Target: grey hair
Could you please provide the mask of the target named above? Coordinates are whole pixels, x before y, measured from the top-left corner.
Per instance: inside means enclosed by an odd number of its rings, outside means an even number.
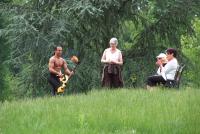
[[[109,43],[111,43],[109,44],[113,43],[117,45],[118,45],[118,41],[117,38],[113,37],[114,38],[111,38]]]

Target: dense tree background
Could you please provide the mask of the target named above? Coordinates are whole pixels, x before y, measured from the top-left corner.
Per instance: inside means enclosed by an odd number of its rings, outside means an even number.
[[[200,23],[199,19],[200,7],[200,1],[194,0],[124,0],[21,0],[5,1],[0,2],[0,11],[1,15],[0,28],[0,48],[1,62],[0,71],[1,75],[0,80],[0,96],[5,96],[4,91],[7,91],[8,98],[18,98],[30,96],[34,97],[38,96],[42,96],[49,93],[50,87],[47,82],[48,72],[47,66],[49,57],[52,56],[54,45],[62,45],[64,49],[64,58],[68,58],[72,55],[77,55],[81,62],[74,77],[70,81],[68,87],[68,93],[86,92],[94,88],[100,88],[101,73],[102,67],[100,59],[104,49],[108,47],[108,42],[111,37],[117,37],[119,40],[119,48],[123,51],[124,58],[123,75],[126,87],[143,87],[147,76],[155,72],[155,56],[161,52],[165,51],[169,47],[173,47],[177,49],[179,53],[178,61],[185,63],[187,67],[183,79],[183,85],[188,86],[199,86],[198,76],[199,72],[198,69],[200,65],[198,62],[200,43],[199,37],[200,31]]]
[[[8,98],[9,94],[9,84],[7,80],[6,79],[7,75],[8,76],[9,72],[8,68],[7,70],[8,65],[5,61],[9,59],[9,44],[8,44],[6,39],[4,35],[3,37],[3,33],[1,29],[2,29],[7,26],[6,25],[5,16],[0,11],[0,63],[1,61],[0,68],[0,101],[5,99]],[[9,0],[5,0],[2,2],[6,2],[5,3],[9,2]]]

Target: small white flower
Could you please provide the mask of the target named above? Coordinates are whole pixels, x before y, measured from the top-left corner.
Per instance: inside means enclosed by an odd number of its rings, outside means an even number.
[[[133,129],[132,132],[132,134],[135,134],[136,132],[137,131]]]

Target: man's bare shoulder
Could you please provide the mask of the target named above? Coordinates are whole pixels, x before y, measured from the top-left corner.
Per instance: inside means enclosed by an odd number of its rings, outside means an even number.
[[[55,56],[52,56],[49,60],[49,62],[54,62],[59,60],[61,62],[66,62],[64,58],[60,57],[58,60]]]
[[[65,59],[61,57],[61,60],[64,62],[62,63],[67,63]]]
[[[53,55],[51,58],[50,56],[49,62],[54,62],[55,61],[55,57]]]
[[[64,61],[65,61],[65,59],[61,57],[59,58]]]

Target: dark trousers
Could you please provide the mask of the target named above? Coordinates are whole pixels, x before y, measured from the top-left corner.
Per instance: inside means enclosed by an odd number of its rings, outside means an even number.
[[[104,81],[104,85],[101,85],[106,87],[115,88],[122,87],[122,85],[119,79],[119,78],[118,74],[111,74],[105,73],[105,74],[104,78],[105,77]]]
[[[123,87],[123,82],[121,76],[121,70],[118,68],[116,68],[116,72],[114,73],[110,73],[108,70],[108,66],[106,66],[106,68],[105,66],[103,70],[102,83],[102,87],[115,88],[119,88]]]
[[[60,83],[59,77],[54,74],[50,73],[50,76],[48,80],[52,87],[52,91],[51,89],[52,93],[52,95],[56,95],[56,94],[58,87],[62,86],[61,85],[61,81]]]
[[[161,84],[165,85],[166,81],[161,75],[152,75],[154,76],[149,76],[147,80],[147,85],[150,86],[155,86],[159,84]]]

